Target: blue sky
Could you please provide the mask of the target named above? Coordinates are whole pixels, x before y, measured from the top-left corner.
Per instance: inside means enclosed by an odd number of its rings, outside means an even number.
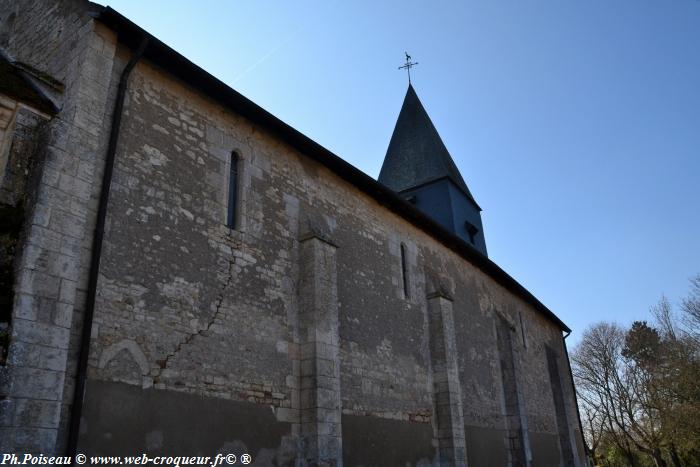
[[[407,50],[419,64],[412,72],[413,85],[481,207],[489,256],[571,326],[575,342],[587,325],[604,319],[625,323],[648,316],[648,309],[664,294],[675,304],[687,292],[688,278],[700,272],[700,0],[472,1],[294,2],[272,1],[207,1],[191,2],[114,0],[110,5],[182,54],[292,126],[376,179],[408,84],[405,73],[397,70]]]

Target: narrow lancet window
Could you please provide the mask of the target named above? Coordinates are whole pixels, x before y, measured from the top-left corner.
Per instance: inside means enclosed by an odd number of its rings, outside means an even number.
[[[406,258],[406,247],[402,242],[400,246],[401,258],[401,264],[402,280],[404,296],[406,298],[410,297],[409,291],[408,272]]]
[[[236,228],[237,205],[238,191],[238,173],[239,157],[236,152],[232,152],[230,159],[229,178],[228,195],[227,218],[227,226],[232,229]]]
[[[519,317],[521,334],[522,338],[523,347],[527,349],[527,344],[524,326],[522,315],[522,312],[519,312]]]

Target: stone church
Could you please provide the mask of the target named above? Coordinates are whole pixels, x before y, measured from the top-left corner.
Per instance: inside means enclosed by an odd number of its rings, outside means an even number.
[[[559,318],[488,257],[479,206],[410,84],[378,180],[371,178],[230,88],[112,9],[81,0],[0,0],[0,453],[178,455],[250,454],[257,466],[584,466],[586,458],[564,337],[571,331]]]

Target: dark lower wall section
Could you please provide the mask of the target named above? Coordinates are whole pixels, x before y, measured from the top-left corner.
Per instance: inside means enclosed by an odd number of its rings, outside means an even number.
[[[502,429],[498,429],[465,425],[465,432],[467,451],[468,466],[500,467],[508,465],[508,456],[506,448],[506,432]]]
[[[506,435],[506,430],[473,426],[465,426],[465,431],[467,450],[468,465],[480,467],[500,467],[509,465]],[[536,467],[560,467],[560,456],[558,444],[558,436],[553,434],[529,432],[529,437],[532,456],[531,466]]]
[[[277,421],[270,407],[253,403],[218,399],[166,390],[146,389],[123,383],[88,380],[78,451],[87,454],[114,455],[195,455],[212,456],[218,453],[251,454],[256,466],[293,466],[300,446],[291,438],[291,424]],[[342,415],[343,462],[345,467],[401,466],[424,467],[433,465],[436,450],[433,445],[433,431],[430,424],[395,420],[366,416]],[[465,425],[468,465],[482,467],[508,466],[505,430]],[[559,467],[560,457],[557,434],[529,432],[533,465],[539,467]]]
[[[541,467],[560,467],[560,462],[559,445],[558,436],[554,434],[538,433],[530,432],[529,436],[530,440],[532,453],[533,457],[531,465]]]
[[[342,423],[343,463],[345,467],[377,467],[396,466],[407,467],[432,465],[432,460],[435,454],[435,450],[432,445],[433,432],[430,424],[394,420],[365,416],[342,415]]]
[[[166,390],[146,389],[122,383],[88,380],[78,451],[88,454],[119,455],[194,455],[212,456],[218,453],[239,455],[246,452],[252,455],[256,465],[294,465],[296,445],[290,441],[291,427],[289,423],[278,422],[269,406],[252,403],[217,399]]]

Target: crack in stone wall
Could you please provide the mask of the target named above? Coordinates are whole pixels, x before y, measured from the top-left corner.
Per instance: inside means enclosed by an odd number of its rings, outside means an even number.
[[[228,259],[228,264],[226,281],[220,291],[216,299],[216,303],[214,312],[211,318],[204,327],[186,336],[176,347],[176,348],[163,359],[158,361],[160,370],[154,378],[154,383],[159,383],[164,370],[168,369],[169,362],[180,353],[183,347],[190,344],[195,337],[204,335],[202,333],[209,331],[216,321],[220,316],[222,307],[226,292],[233,281],[233,266],[236,264],[235,257]]]

